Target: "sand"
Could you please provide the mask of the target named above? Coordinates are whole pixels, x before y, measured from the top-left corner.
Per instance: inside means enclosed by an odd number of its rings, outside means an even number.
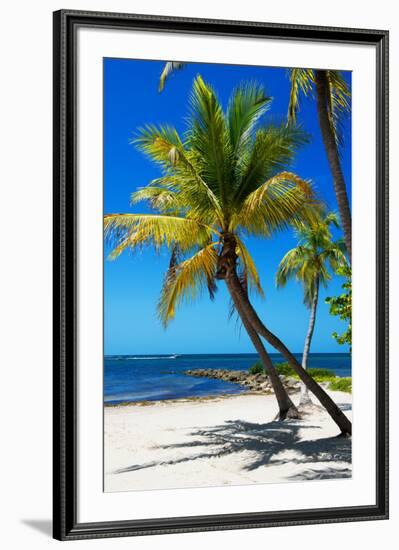
[[[104,485],[105,491],[123,491],[252,484],[340,478],[351,476],[351,441],[344,438],[337,438],[338,428],[325,411],[317,409],[302,419],[279,422],[274,420],[277,410],[274,395],[242,395],[195,401],[155,402],[149,405],[125,405],[105,408],[105,481]],[[351,419],[351,395],[340,392],[328,392],[336,402]],[[293,401],[297,402],[299,395],[293,395]]]

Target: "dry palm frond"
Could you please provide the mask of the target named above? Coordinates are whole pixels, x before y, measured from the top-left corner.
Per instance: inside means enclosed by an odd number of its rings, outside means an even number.
[[[214,229],[210,227],[190,219],[174,216],[142,214],[114,214],[104,216],[104,227],[106,238],[110,241],[115,242],[116,246],[110,256],[110,259],[114,259],[119,256],[122,251],[128,248],[133,249],[151,244],[157,249],[163,246],[172,247],[176,244],[184,251],[188,250],[193,247],[199,242],[209,241],[212,235],[217,233]]]
[[[314,81],[314,75],[313,70],[297,68],[289,70],[290,76],[291,86],[288,111],[288,123],[296,123],[296,115],[299,108],[299,95],[301,91],[306,96],[312,89]]]
[[[262,296],[264,296],[264,292],[261,285],[259,275],[256,268],[255,263],[249,252],[240,238],[236,235],[237,249],[237,254],[243,265],[243,272],[245,275],[245,287],[248,292],[248,287],[252,287],[254,289]]]
[[[170,320],[174,318],[176,307],[184,301],[194,300],[205,288],[209,289],[209,285],[210,281],[214,281],[217,263],[217,254],[215,250],[216,243],[212,243],[201,249],[191,257],[174,266],[173,270],[165,280],[158,304],[158,313],[162,323],[166,326]]]
[[[162,92],[164,88],[165,82],[167,79],[174,71],[179,70],[183,68],[185,64],[184,62],[167,62],[164,67],[159,80],[159,92]]]

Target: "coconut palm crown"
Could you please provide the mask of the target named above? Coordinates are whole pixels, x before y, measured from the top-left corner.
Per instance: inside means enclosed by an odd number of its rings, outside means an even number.
[[[173,127],[148,125],[141,129],[133,143],[161,167],[162,175],[131,195],[132,205],[145,199],[158,212],[153,214],[108,214],[104,219],[106,236],[112,241],[113,249],[110,257],[115,258],[125,250],[151,245],[158,249],[165,246],[172,252],[171,264],[165,279],[158,306],[159,316],[165,325],[174,317],[176,308],[181,302],[195,298],[204,288],[214,293],[216,279],[224,279],[225,259],[232,250],[242,282],[248,287],[263,293],[259,276],[254,262],[245,244],[245,236],[252,235],[267,237],[295,222],[302,222],[312,216],[314,199],[311,183],[286,170],[298,148],[307,141],[306,135],[298,127],[262,123],[262,119],[270,106],[271,98],[267,97],[262,87],[254,83],[241,84],[234,92],[225,112],[211,87],[198,75],[193,84],[187,130],[182,138]]]
[[[343,145],[342,128],[344,119],[350,111],[350,92],[348,86],[342,76],[341,72],[336,70],[324,70],[323,73],[326,83],[326,108],[331,128],[333,132],[337,145]],[[291,86],[288,110],[288,118],[289,122],[296,123],[297,114],[300,104],[300,94],[306,96],[315,90],[318,71],[311,69],[303,69],[297,68],[289,70],[289,75]]]
[[[339,154],[343,143],[343,122],[350,110],[350,91],[340,71],[330,70],[297,69],[289,70],[291,85],[288,113],[288,123],[296,123],[296,115],[299,108],[299,94],[307,95],[315,90],[318,117],[321,134],[333,179],[333,186],[341,219],[345,242],[349,258],[351,262],[352,247],[351,230],[351,213],[344,175]]]
[[[342,130],[343,119],[350,110],[350,91],[340,71],[334,70],[325,70],[324,73],[326,84],[326,109],[328,113],[328,118],[337,143],[343,145]],[[296,123],[296,119],[300,104],[299,99],[301,93],[305,96],[313,92],[316,81],[316,75],[317,71],[310,69],[295,68],[288,71],[291,84],[288,112],[288,121]],[[159,92],[163,91],[166,81],[171,75],[175,71],[183,68],[187,64],[183,62],[166,62],[159,79]]]
[[[330,225],[339,228],[339,222],[336,213],[324,213],[317,215],[311,224],[299,224],[295,231],[299,242],[298,246],[288,251],[280,262],[276,276],[276,282],[278,286],[285,286],[289,278],[294,278],[303,285],[304,295],[304,303],[310,308],[319,283],[326,287],[331,277],[331,273],[347,265],[345,254],[346,249],[343,238],[333,242],[330,230]]]
[[[329,268],[334,272],[347,265],[345,254],[346,247],[342,238],[334,242],[330,230],[330,226],[340,227],[336,214],[321,211],[313,220],[311,224],[300,224],[296,231],[299,242],[298,246],[290,250],[281,261],[276,276],[277,286],[284,286],[289,278],[294,277],[303,284],[304,296],[304,302],[310,310],[310,317],[302,357],[302,367],[306,370],[316,319],[320,284],[326,286],[331,278]],[[300,407],[312,404],[307,387],[302,382],[301,387]]]
[[[343,145],[343,121],[350,111],[350,91],[340,71],[330,70],[294,68],[288,70],[291,85],[288,110],[288,124],[296,124],[297,113],[300,106],[300,95],[316,94],[319,125],[333,180],[333,184],[341,219],[345,242],[350,262],[352,253],[351,234],[351,210],[339,154]],[[159,91],[163,90],[167,78],[176,70],[182,69],[186,64],[181,62],[166,62],[159,81]]]
[[[261,340],[260,335],[286,357],[300,377],[326,409],[343,434],[351,434],[351,423],[327,393],[312,379],[282,342],[261,321],[250,303],[248,292],[251,288],[263,293],[257,269],[245,243],[246,235],[268,237],[292,223],[311,222],[317,207],[310,182],[287,170],[298,148],[308,140],[303,131],[292,125],[264,124],[263,116],[269,107],[271,100],[259,85],[252,83],[238,86],[224,112],[212,88],[198,75],[193,84],[190,116],[185,134],[181,137],[173,127],[149,125],[141,129],[134,144],[160,166],[162,176],[132,194],[132,204],[146,199],[157,212],[153,214],[109,214],[104,217],[105,234],[114,247],[111,257],[116,258],[122,251],[150,245],[157,249],[166,246],[171,252],[170,266],[165,278],[158,306],[159,316],[165,326],[174,317],[176,308],[183,301],[193,299],[206,287],[213,294],[217,280],[224,280],[239,316],[271,380],[278,404],[280,419],[298,417],[298,412],[288,395]]]

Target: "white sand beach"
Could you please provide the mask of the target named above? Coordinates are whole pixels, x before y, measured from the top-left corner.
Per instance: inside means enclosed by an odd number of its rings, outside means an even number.
[[[277,410],[274,395],[247,395],[243,395],[194,401],[183,400],[174,402],[162,401],[147,405],[125,405],[105,408],[105,491],[120,491],[253,484],[351,477],[351,440],[337,437],[338,429],[335,424],[323,410],[316,410],[302,419],[279,422],[274,420]],[[351,419],[351,394],[339,392],[328,392]],[[293,397],[295,403],[298,395]]]

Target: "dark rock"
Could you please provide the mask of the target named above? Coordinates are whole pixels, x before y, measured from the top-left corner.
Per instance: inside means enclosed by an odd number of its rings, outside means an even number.
[[[226,369],[190,369],[184,372],[185,374],[191,376],[211,378],[224,380],[228,382],[237,383],[245,387],[249,391],[261,394],[272,393],[273,389],[270,383],[269,377],[264,373],[251,374],[246,371],[233,371]],[[296,391],[299,386],[299,382],[295,379],[289,378],[281,375],[280,378],[287,389],[290,393]]]

